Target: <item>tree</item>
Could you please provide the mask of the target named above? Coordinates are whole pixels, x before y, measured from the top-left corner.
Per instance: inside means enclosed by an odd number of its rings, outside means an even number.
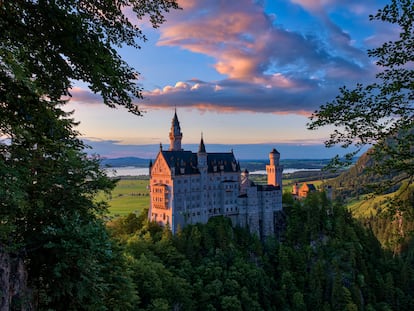
[[[119,105],[138,115],[142,112],[132,103],[134,97],[141,97],[141,91],[135,83],[137,73],[121,59],[115,48],[124,44],[138,47],[136,40],[145,38],[141,31],[127,16],[126,12],[133,11],[138,20],[147,15],[155,28],[164,21],[163,13],[178,6],[174,0],[126,0],[122,1],[104,0],[89,1],[53,0],[0,1],[0,212],[0,270],[18,274],[15,278],[1,277],[2,307],[78,310],[131,309],[137,300],[130,278],[126,272],[124,260],[109,238],[100,216],[106,211],[106,204],[93,200],[98,191],[110,191],[115,185],[99,167],[99,158],[88,157],[84,151],[86,147],[75,129],[76,124],[61,107],[66,103],[73,81],[82,80],[88,84],[92,91],[101,95],[105,104],[111,107]],[[29,288],[12,284],[16,279],[22,280]],[[19,268],[11,271],[16,262]],[[12,286],[18,291],[8,291]]]
[[[126,63],[122,59],[115,48],[124,45],[139,47],[137,40],[146,40],[145,35],[129,16],[135,16],[139,21],[147,16],[154,27],[158,27],[165,19],[162,13],[178,7],[175,0],[103,0],[89,1],[67,0],[19,0],[17,1],[2,1],[0,13],[0,70],[11,84],[22,83],[40,96],[46,96],[54,101],[59,101],[64,96],[70,96],[70,89],[73,80],[82,80],[88,84],[92,91],[101,95],[105,104],[111,107],[124,106],[134,113],[141,114],[140,110],[131,102],[134,97],[141,97],[141,90],[136,83],[138,73]]]
[[[328,125],[332,125],[336,127],[329,140],[324,143],[329,147],[340,143],[343,147],[356,146],[356,151],[349,153],[345,159],[349,160],[366,145],[374,145],[370,153],[376,162],[372,170],[383,175],[393,174],[399,176],[394,182],[398,183],[403,179],[408,179],[411,184],[414,177],[414,162],[413,158],[414,142],[414,73],[412,65],[414,58],[414,8],[412,0],[393,0],[374,16],[370,16],[370,20],[378,20],[399,26],[400,32],[398,40],[387,42],[377,48],[368,51],[368,55],[376,59],[377,63],[383,70],[376,75],[376,82],[366,85],[358,84],[353,90],[346,87],[339,88],[340,94],[332,101],[322,106],[312,114],[308,128],[313,130]],[[332,166],[344,164],[337,156],[332,162]]]

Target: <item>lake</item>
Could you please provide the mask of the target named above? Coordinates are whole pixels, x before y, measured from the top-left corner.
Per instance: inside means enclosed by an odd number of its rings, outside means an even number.
[[[148,176],[149,174],[149,168],[147,167],[139,167],[128,166],[124,167],[121,167],[105,168],[109,177],[132,176]],[[282,173],[292,173],[300,171],[320,171],[320,169],[301,169],[289,168],[285,168]],[[266,175],[266,171],[264,170],[258,170],[260,171],[255,171],[249,173],[252,175]]]

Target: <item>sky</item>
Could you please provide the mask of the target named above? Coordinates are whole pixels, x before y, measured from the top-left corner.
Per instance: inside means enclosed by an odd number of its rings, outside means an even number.
[[[398,30],[387,24],[369,20],[369,16],[385,5],[388,1],[356,0],[178,0],[182,9],[167,13],[165,23],[155,30],[144,21],[138,21],[148,39],[139,50],[127,47],[118,50],[123,58],[140,73],[139,83],[144,90],[144,99],[134,102],[145,112],[143,118],[133,115],[123,108],[113,109],[104,106],[99,95],[92,94],[84,84],[74,84],[68,110],[75,110],[74,117],[80,123],[78,130],[83,134],[83,139],[93,147],[91,151],[106,157],[134,156],[154,159],[161,143],[166,150],[169,145],[168,135],[175,108],[181,125],[184,148],[195,151],[202,133],[208,152],[234,151],[237,158],[266,158],[273,147],[281,152],[281,158],[328,158],[344,151],[339,148],[325,149],[322,143],[328,138],[332,128],[311,131],[306,128],[310,115],[322,105],[336,97],[340,86],[354,86],[357,82],[370,83],[378,71],[374,59],[367,57],[367,50],[395,37]]]

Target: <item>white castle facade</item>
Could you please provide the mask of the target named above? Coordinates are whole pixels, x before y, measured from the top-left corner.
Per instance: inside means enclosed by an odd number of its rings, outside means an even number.
[[[150,207],[148,215],[149,219],[170,227],[173,233],[189,224],[206,223],[210,217],[222,215],[231,219],[233,225],[246,227],[261,237],[272,235],[275,231],[275,215],[282,210],[282,175],[283,167],[279,165],[280,155],[274,148],[269,155],[270,163],[266,166],[268,185],[257,185],[250,180],[247,170],[241,172],[239,164],[236,160],[233,151],[226,153],[207,153],[202,136],[198,152],[186,151],[181,148],[182,133],[176,112],[175,111],[169,135],[170,139],[170,150],[163,150],[162,145],[154,163],[150,163]]]

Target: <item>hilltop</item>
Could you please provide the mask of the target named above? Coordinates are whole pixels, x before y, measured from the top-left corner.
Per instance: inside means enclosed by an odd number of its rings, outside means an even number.
[[[353,216],[371,230],[384,247],[396,250],[406,246],[409,242],[409,237],[408,233],[414,229],[414,222],[411,213],[401,213],[400,210],[413,205],[414,187],[406,187],[403,174],[392,174],[385,176],[377,174],[372,170],[375,163],[368,150],[357,161],[354,165],[336,177],[325,181],[326,185],[332,186],[334,199],[344,203]],[[389,186],[383,189],[382,194],[376,193],[374,185],[379,183],[385,184],[389,183]]]

